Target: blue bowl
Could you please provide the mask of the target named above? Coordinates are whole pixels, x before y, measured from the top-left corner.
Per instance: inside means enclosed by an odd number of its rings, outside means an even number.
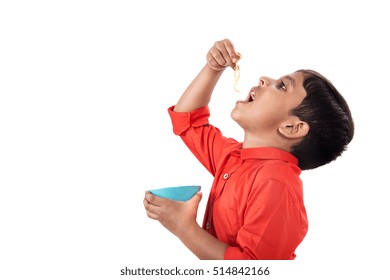
[[[189,186],[184,186],[168,187],[156,189],[149,190],[152,194],[161,197],[179,201],[186,201],[192,198],[196,193],[200,191],[201,187],[197,185],[187,185]]]

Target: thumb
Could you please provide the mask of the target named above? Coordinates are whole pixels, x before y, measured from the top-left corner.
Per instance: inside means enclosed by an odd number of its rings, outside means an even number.
[[[199,204],[202,198],[202,192],[200,191],[197,193],[190,199],[191,203],[198,204]]]

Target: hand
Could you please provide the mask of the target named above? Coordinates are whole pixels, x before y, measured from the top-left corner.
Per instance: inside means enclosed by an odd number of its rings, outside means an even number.
[[[238,58],[233,45],[229,39],[225,39],[221,41],[217,41],[214,45],[209,51],[207,55],[207,65],[212,69],[216,71],[221,71],[225,69],[228,65],[234,69],[239,58]]]
[[[175,235],[179,237],[182,233],[190,228],[194,225],[197,225],[196,218],[199,203],[201,199],[202,195],[199,191],[193,198],[185,202],[168,199],[155,196],[149,192],[146,192],[144,200],[144,206],[146,210],[147,216],[152,219],[158,220],[162,225]]]

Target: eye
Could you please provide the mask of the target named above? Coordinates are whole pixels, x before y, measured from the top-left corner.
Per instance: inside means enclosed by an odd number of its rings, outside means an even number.
[[[287,89],[282,79],[277,85],[278,90],[279,89],[283,89],[282,90],[286,91]]]

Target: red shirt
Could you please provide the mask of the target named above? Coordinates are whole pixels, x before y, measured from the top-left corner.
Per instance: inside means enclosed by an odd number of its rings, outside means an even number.
[[[295,250],[307,233],[308,223],[304,205],[302,183],[299,177],[301,171],[298,166],[298,161],[291,153],[272,147],[242,148],[242,144],[233,139],[224,137],[218,129],[208,123],[209,111],[207,106],[189,113],[174,112],[172,106],[168,110],[172,121],[174,133],[180,136],[192,152],[214,177],[204,218],[203,228],[219,240],[229,245],[225,252],[224,259],[295,259]]]

